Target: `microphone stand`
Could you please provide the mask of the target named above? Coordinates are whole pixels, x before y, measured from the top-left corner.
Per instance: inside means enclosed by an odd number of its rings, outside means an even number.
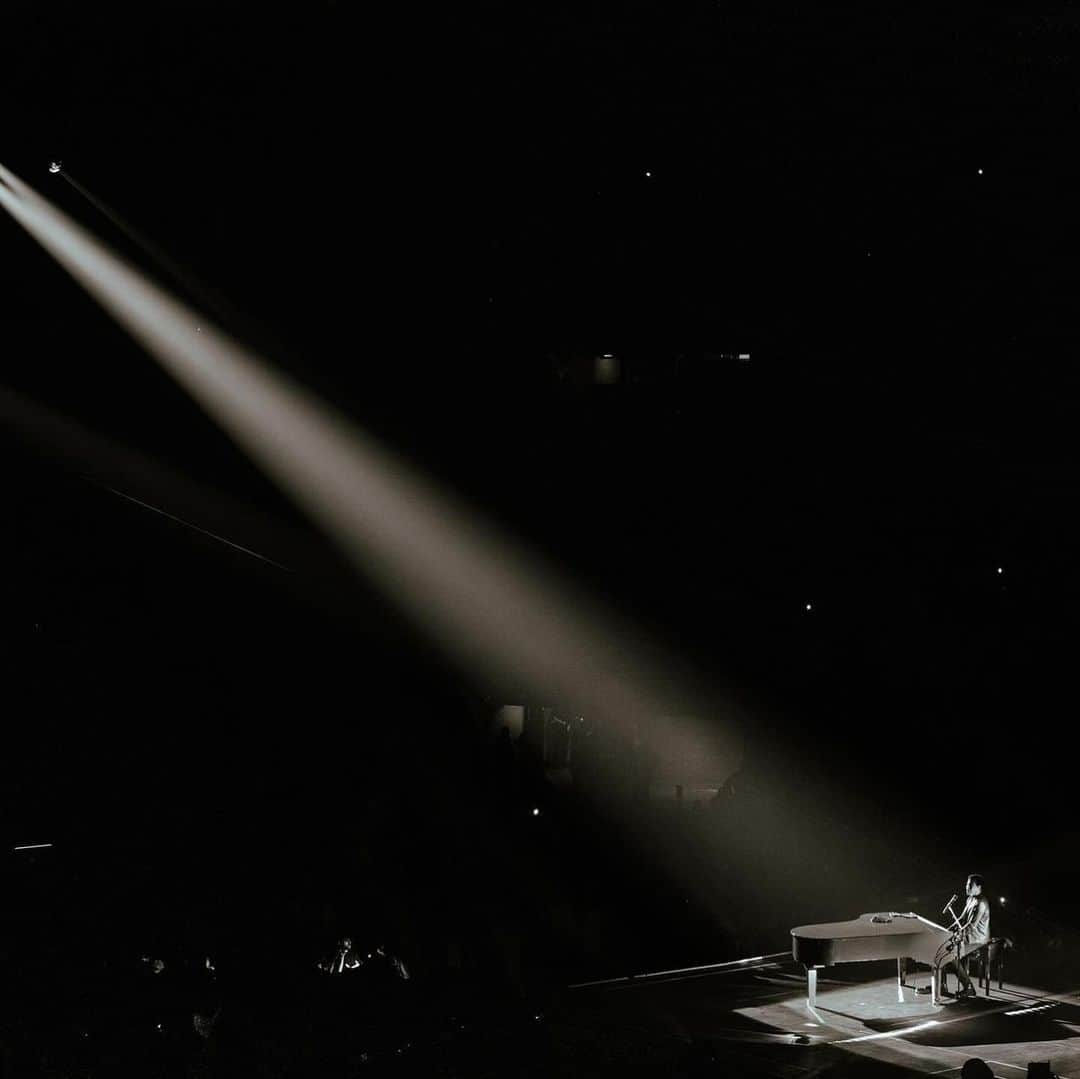
[[[950,900],[945,910],[951,915],[953,922],[953,927],[959,927],[960,923],[959,919],[953,910],[952,905],[955,900]]]
[[[950,928],[954,945],[954,960],[959,986],[961,953],[962,945],[960,931],[962,927],[960,920],[952,909],[952,905],[955,900],[950,900],[946,909],[952,918],[953,924]]]

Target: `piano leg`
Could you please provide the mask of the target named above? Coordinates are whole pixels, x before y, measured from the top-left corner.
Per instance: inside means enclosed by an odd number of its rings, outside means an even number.
[[[897,957],[897,987],[898,1003],[904,1003],[903,990],[905,986],[905,959]]]
[[[936,964],[932,966],[931,977],[931,1005],[939,1005],[942,1003],[941,996],[941,968]]]
[[[807,995],[808,1005],[812,1008],[816,1008],[816,994],[817,972],[819,968],[811,966],[806,968],[807,976]]]

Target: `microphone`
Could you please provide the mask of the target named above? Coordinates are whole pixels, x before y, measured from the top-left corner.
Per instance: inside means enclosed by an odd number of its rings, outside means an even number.
[[[943,914],[948,912],[951,905],[958,899],[958,894],[954,893],[946,905],[941,912]]]

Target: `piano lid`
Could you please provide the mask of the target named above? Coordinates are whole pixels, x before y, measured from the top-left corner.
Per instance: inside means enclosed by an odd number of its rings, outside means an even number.
[[[913,912],[872,912],[863,914],[856,919],[840,922],[800,926],[791,930],[791,936],[809,940],[826,940],[853,939],[863,937],[908,934],[933,930],[948,933],[947,929]]]

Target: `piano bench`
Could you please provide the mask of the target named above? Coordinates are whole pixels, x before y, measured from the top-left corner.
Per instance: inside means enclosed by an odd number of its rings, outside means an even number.
[[[994,966],[996,962],[998,987],[1003,989],[1003,977],[1004,953],[1013,946],[1011,939],[1004,937],[993,937],[985,944],[969,952],[966,957],[969,961],[975,958],[979,965],[979,985],[982,989],[985,985],[985,995],[990,996],[990,984]]]

